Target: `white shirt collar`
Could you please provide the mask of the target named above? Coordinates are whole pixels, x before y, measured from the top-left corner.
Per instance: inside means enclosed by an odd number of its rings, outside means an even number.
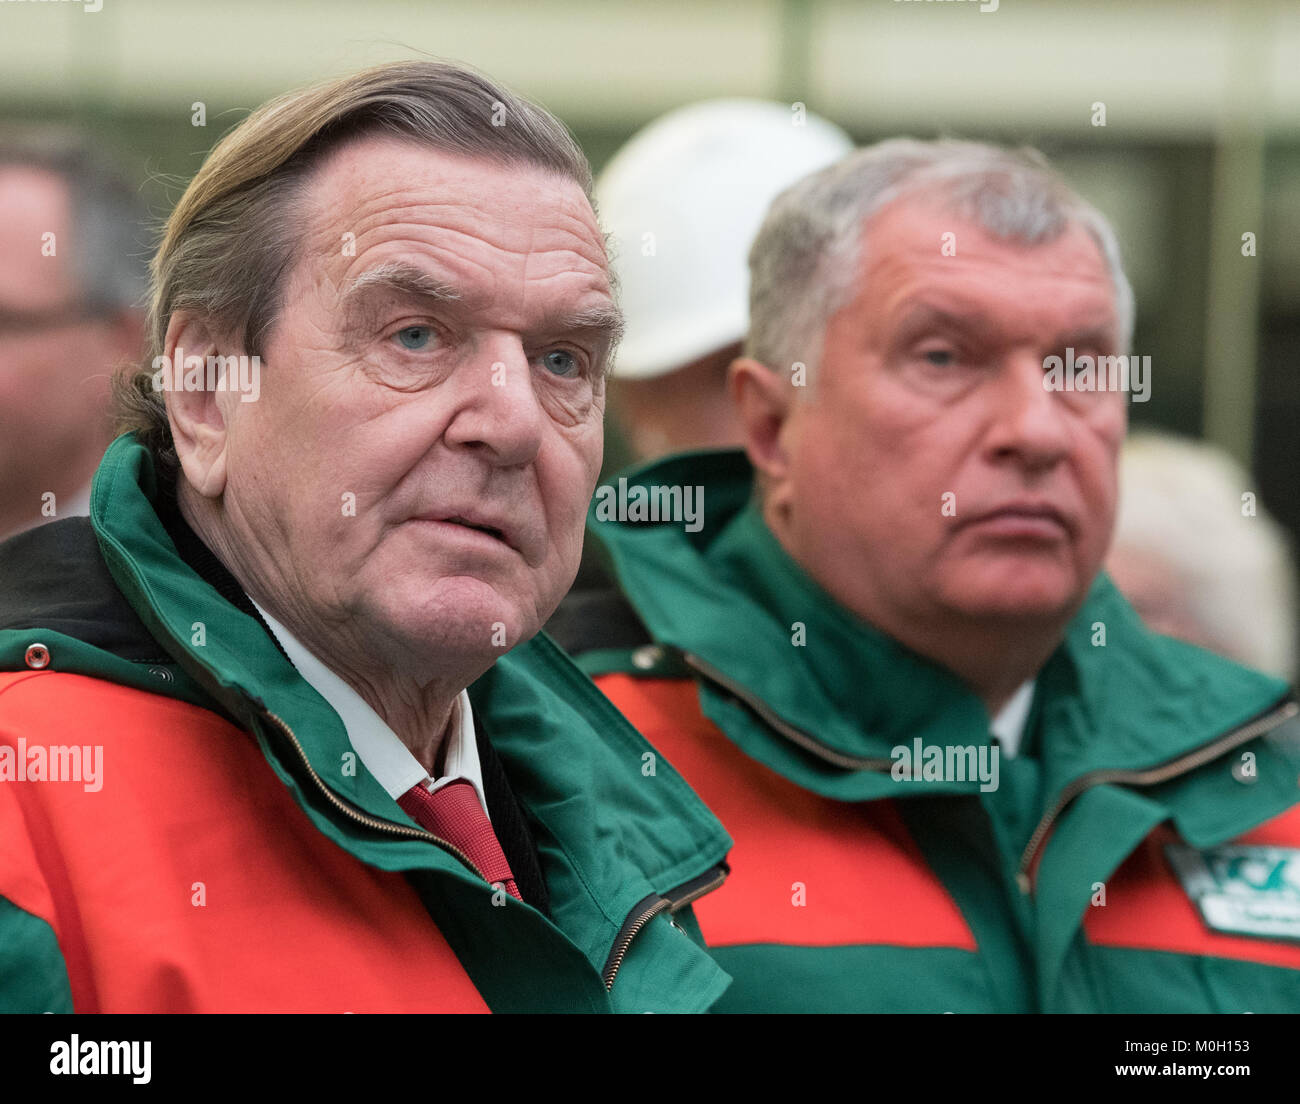
[[[1022,740],[1032,701],[1035,687],[1035,679],[1030,678],[1017,689],[992,721],[990,726],[991,734],[997,738],[1002,754],[1009,758],[1014,758],[1017,754]]]
[[[404,743],[354,689],[303,645],[250,596],[250,600],[266,622],[299,673],[335,711],[344,725],[350,742],[359,760],[394,800],[421,782],[434,792],[458,778],[470,782],[486,815],[487,809],[470,699],[463,689],[454,703],[455,718],[450,726],[443,758],[446,773],[434,781]]]

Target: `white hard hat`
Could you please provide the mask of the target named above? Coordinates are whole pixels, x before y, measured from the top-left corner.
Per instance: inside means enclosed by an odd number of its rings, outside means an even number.
[[[748,252],[771,202],[785,187],[851,151],[852,142],[840,128],[793,105],[746,99],[724,99],[695,104],[671,112],[642,129],[608,163],[596,184],[597,205],[611,241],[627,326],[611,374],[623,378],[657,377],[742,339],[748,329]]]

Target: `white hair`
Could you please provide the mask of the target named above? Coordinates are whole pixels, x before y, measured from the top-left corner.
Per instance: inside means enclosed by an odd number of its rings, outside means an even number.
[[[750,328],[744,352],[771,368],[786,368],[799,361],[812,368],[818,360],[826,322],[849,298],[862,265],[861,250],[864,222],[880,209],[902,196],[923,193],[957,215],[969,218],[994,237],[1034,245],[1054,240],[1076,223],[1089,231],[1101,250],[1114,286],[1121,349],[1129,347],[1134,319],[1134,296],[1122,266],[1117,238],[1107,219],[1070,189],[1040,153],[966,141],[897,138],[864,148],[790,186],[774,200],[750,251]]]
[[[1294,677],[1296,657],[1296,618],[1294,568],[1287,536],[1279,525],[1245,494],[1254,495],[1252,479],[1240,465],[1216,446],[1148,431],[1134,434],[1122,449],[1120,468],[1120,496],[1113,555],[1130,550],[1155,558],[1170,574],[1170,588],[1183,613],[1231,658],[1288,679]]]

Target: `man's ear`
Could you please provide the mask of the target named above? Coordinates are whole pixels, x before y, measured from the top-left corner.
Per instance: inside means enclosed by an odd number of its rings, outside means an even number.
[[[230,392],[207,387],[206,363],[208,355],[217,355],[223,351],[206,319],[186,311],[177,311],[171,316],[165,340],[165,353],[172,368],[170,381],[164,395],[175,447],[186,479],[197,492],[207,498],[219,498],[225,487],[228,437],[227,404],[222,401]],[[183,386],[187,366],[193,367],[202,383],[191,391]]]
[[[783,431],[795,400],[791,384],[760,362],[748,357],[740,357],[732,362],[728,374],[728,387],[740,421],[746,451],[756,470],[769,482],[781,482],[788,473],[788,459]]]

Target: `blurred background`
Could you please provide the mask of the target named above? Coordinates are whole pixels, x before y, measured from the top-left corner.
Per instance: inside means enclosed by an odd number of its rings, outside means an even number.
[[[1300,26],[1300,3],[1290,0],[1004,0],[938,0],[658,0],[441,3],[436,0],[223,0],[218,4],[162,0],[0,1],[0,124],[61,123],[90,131],[115,157],[159,222],[214,142],[256,104],[296,84],[419,52],[467,62],[551,109],[573,129],[597,172],[633,133],[664,112],[700,100],[741,95],[798,104],[842,127],[859,145],[892,135],[966,137],[1037,146],[1116,224],[1139,309],[1132,351],[1153,357],[1151,401],[1130,407],[1134,427],[1163,429],[1217,445],[1246,468],[1251,489],[1294,540],[1300,536]],[[607,471],[627,462],[627,445],[614,430],[607,445]],[[1243,256],[1243,234],[1254,234],[1254,256]]]

